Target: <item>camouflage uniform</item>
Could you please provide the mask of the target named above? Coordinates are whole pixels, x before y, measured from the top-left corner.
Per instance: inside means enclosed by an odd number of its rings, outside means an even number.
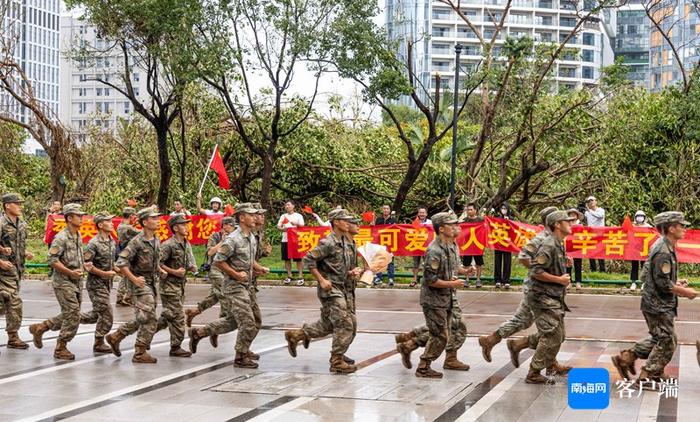
[[[9,270],[0,270],[0,300],[5,311],[6,325],[6,332],[15,334],[21,325],[22,319],[22,301],[19,294],[20,288],[20,283],[24,270],[26,250],[27,225],[25,221],[18,217],[17,221],[13,222],[5,215],[0,215],[0,247],[5,247],[9,248],[13,251],[9,256],[0,254],[0,260],[10,261],[14,267]]]
[[[118,251],[120,252],[126,248],[132,238],[139,234],[139,230],[129,223],[129,218],[124,218],[117,228],[117,236],[119,243]],[[120,303],[129,298],[130,294],[129,282],[126,276],[122,276],[119,281],[116,300]]]
[[[205,330],[206,335],[218,335],[239,329],[235,347],[236,352],[244,355],[248,353],[250,345],[257,335],[258,331],[252,306],[250,290],[253,279],[253,271],[257,246],[255,238],[252,233],[245,237],[241,229],[237,229],[231,236],[227,238],[214,258],[214,262],[227,262],[235,271],[245,271],[248,276],[247,282],[243,283],[226,276],[222,288],[223,296],[221,302],[224,317],[210,323],[206,325]]]
[[[53,273],[53,289],[61,310],[60,314],[48,320],[48,325],[52,331],[60,330],[59,341],[70,342],[76,334],[80,323],[80,311],[82,287],[82,279],[73,280],[56,269]],[[82,239],[79,231],[73,234],[66,228],[57,234],[50,246],[48,257],[49,264],[60,262],[67,268],[71,270],[83,269],[84,264]]]
[[[213,263],[214,256],[208,256],[208,263],[210,267],[210,271],[208,277],[210,284],[210,292],[204,299],[197,304],[198,312],[200,313],[212,307],[217,303],[220,303],[223,295],[221,290],[225,276]],[[215,232],[209,237],[206,249],[208,251],[220,243],[223,233],[224,232]],[[221,308],[219,317],[223,319],[223,308]]]
[[[88,273],[86,287],[93,307],[90,312],[81,314],[80,322],[84,324],[96,324],[95,333],[95,338],[99,339],[108,334],[112,327],[113,321],[113,311],[110,302],[110,294],[112,278],[102,278],[92,273]],[[84,258],[85,262],[91,262],[95,268],[104,271],[114,271],[114,266],[116,245],[114,240],[110,237],[103,239],[99,236],[95,236],[89,241],[84,253]]]
[[[308,252],[303,261],[306,268],[310,269],[316,269],[333,285],[329,291],[317,286],[317,295],[321,303],[321,317],[317,322],[310,324],[304,324],[302,329],[308,338],[319,338],[333,333],[331,355],[344,354],[349,347],[354,336],[354,328],[356,324],[353,320],[354,311],[349,308],[354,306],[353,293],[348,290],[348,272],[357,267],[357,251],[354,242],[334,232],[325,238],[312,250]]]
[[[157,329],[156,306],[155,298],[156,294],[156,281],[159,276],[160,241],[156,236],[152,241],[145,240],[142,232],[131,240],[124,250],[120,251],[116,266],[122,268],[127,267],[136,276],[143,276],[146,282],[144,287],[139,287],[131,283],[129,284],[131,295],[134,299],[135,318],[119,327],[118,330],[124,337],[138,331],[135,346],[148,348]]]
[[[462,311],[456,294],[453,290],[451,299],[452,305],[452,309],[450,321],[448,328],[448,339],[444,350],[448,352],[459,350],[465,342],[467,335],[467,328],[462,316]],[[423,325],[413,329],[412,333],[415,338],[415,341],[419,347],[425,347],[430,339],[430,334],[427,325]]]
[[[638,358],[647,359],[644,369],[650,374],[655,375],[662,374],[666,365],[670,362],[677,346],[677,338],[674,328],[674,319],[677,315],[678,298],[671,290],[677,282],[678,276],[678,263],[675,249],[665,237],[660,237],[651,248],[642,275],[644,286],[641,303],[641,310],[647,323],[650,336],[636,343],[632,349]]]
[[[160,280],[159,288],[163,307],[158,323],[158,330],[168,327],[170,332],[170,341],[171,347],[179,347],[184,339],[186,326],[183,306],[186,277],[180,278],[168,273],[168,276]],[[160,263],[172,269],[184,268],[189,269],[195,266],[195,260],[190,243],[186,239],[181,243],[173,236],[162,244],[160,250]]]
[[[437,237],[428,247],[425,255],[424,272],[420,297],[420,301],[428,330],[430,335],[421,358],[426,361],[431,362],[438,358],[445,349],[449,338],[450,326],[454,324],[451,319],[456,318],[461,319],[461,312],[457,317],[458,310],[453,307],[455,300],[453,301],[454,289],[446,288],[435,288],[431,285],[438,280],[452,280],[457,276],[460,265],[459,253],[456,244],[443,244]]]
[[[534,315],[538,333],[530,335],[528,339],[530,347],[536,349],[529,370],[538,372],[556,363],[556,356],[565,338],[564,316],[565,308],[564,297],[566,289],[564,285],[544,282],[536,279],[532,276],[546,272],[552,275],[559,276],[566,274],[566,257],[564,243],[554,236],[549,236],[542,243],[530,267],[528,276],[531,280],[531,284],[527,298],[528,304]]]

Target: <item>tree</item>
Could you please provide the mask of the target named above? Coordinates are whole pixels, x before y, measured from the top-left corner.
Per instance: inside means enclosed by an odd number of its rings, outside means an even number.
[[[22,34],[22,16],[15,19],[10,18],[11,8],[17,7],[16,13],[23,13],[15,3],[4,1],[0,5],[0,19],[6,16],[0,29],[0,95],[4,97],[8,105],[7,109],[0,109],[0,122],[4,122],[20,127],[28,132],[42,147],[49,157],[51,194],[52,200],[63,200],[67,180],[74,175],[75,164],[80,158],[74,140],[49,106],[38,99],[32,82],[18,61],[17,55],[20,50],[19,41]],[[20,117],[23,113],[25,118]]]
[[[167,209],[172,171],[169,153],[169,142],[172,138],[171,127],[181,113],[180,104],[182,92],[193,77],[187,50],[183,48],[190,37],[195,23],[200,17],[200,2],[195,0],[66,0],[68,8],[82,7],[85,13],[84,18],[94,26],[100,38],[104,39],[106,47],[102,48],[83,46],[76,50],[75,59],[84,62],[107,58],[116,58],[121,61],[118,81],[109,79],[108,75],[98,75],[93,79],[123,94],[132,104],[136,113],[142,116],[153,128],[157,145],[160,178],[157,203],[161,209]],[[146,93],[140,93],[135,86],[135,70],[142,72],[138,78],[145,78]]]

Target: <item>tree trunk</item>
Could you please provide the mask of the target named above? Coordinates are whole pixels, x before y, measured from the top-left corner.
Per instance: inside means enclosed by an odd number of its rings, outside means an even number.
[[[268,210],[271,210],[270,192],[272,184],[272,173],[274,161],[270,155],[265,155],[267,156],[262,157],[263,164],[262,183],[260,195],[260,201],[263,207]]]
[[[161,212],[165,212],[168,208],[169,193],[169,189],[172,173],[171,165],[169,159],[167,138],[168,134],[167,127],[167,123],[161,121],[157,126],[155,125],[157,139],[159,168],[160,172],[160,179],[159,190],[157,200],[157,205]]]
[[[410,163],[398,190],[392,206],[395,211],[400,214],[403,206],[411,189],[414,185],[430,155],[432,149],[432,145],[437,141],[434,140],[428,140],[421,151],[421,152],[416,160]]]

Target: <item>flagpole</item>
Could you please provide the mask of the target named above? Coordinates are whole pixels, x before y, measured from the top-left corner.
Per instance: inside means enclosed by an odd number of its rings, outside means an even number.
[[[212,155],[209,161],[206,169],[205,174],[200,185],[198,193],[198,197],[201,195],[208,173],[218,148],[218,144],[215,144],[214,151],[213,149]]]

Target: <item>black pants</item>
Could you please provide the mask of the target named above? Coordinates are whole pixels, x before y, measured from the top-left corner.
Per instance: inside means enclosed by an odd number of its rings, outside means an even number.
[[[605,264],[605,260],[601,259],[595,260],[596,259],[591,259],[589,260],[590,264],[590,269],[592,272],[596,272],[598,270],[597,267],[599,268],[600,272],[606,272]],[[597,263],[599,265],[596,265],[596,261]]]
[[[631,264],[631,269],[630,280],[633,281],[639,281],[639,269],[644,265],[645,261],[632,261]]]
[[[576,283],[580,283],[582,280],[582,258],[573,258],[573,267],[567,268],[567,271],[571,278],[573,272],[572,282]]]
[[[511,274],[511,253],[496,250],[494,253],[495,262],[494,277],[494,281],[497,283],[509,283]]]

